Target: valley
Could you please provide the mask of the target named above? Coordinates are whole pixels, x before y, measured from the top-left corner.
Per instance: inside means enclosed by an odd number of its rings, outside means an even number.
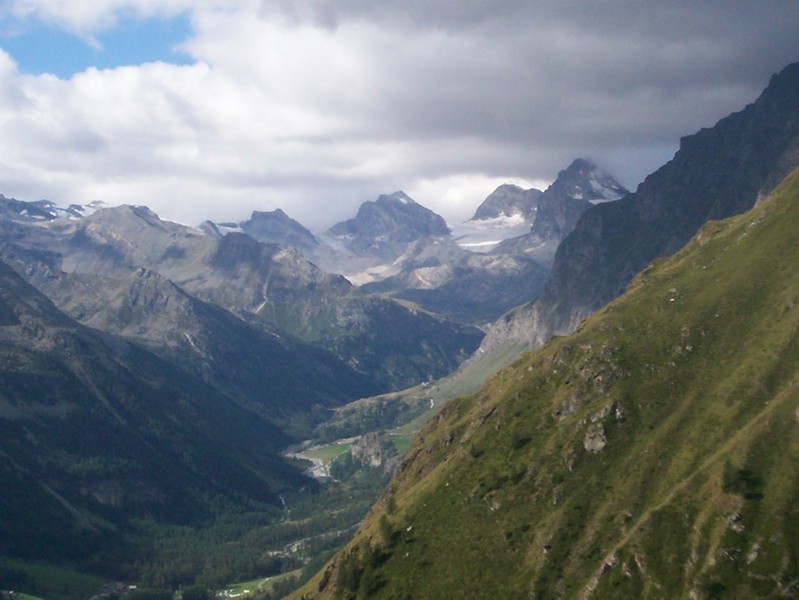
[[[790,509],[799,481],[793,459],[797,438],[796,287],[797,211],[799,174],[797,170],[767,199],[739,217],[706,225],[684,250],[647,268],[633,281],[627,293],[587,320],[573,336],[557,338],[540,350],[526,354],[491,378],[479,392],[452,402],[419,434],[405,462],[350,544],[302,592],[305,597],[370,597],[476,595],[591,598],[658,597],[662,588],[681,596],[713,597],[726,590],[738,597],[792,597],[799,588],[799,576],[791,559],[796,512]]]
[[[71,600],[391,598],[783,598],[799,596],[799,524],[793,504],[799,492],[799,393],[799,238],[799,62],[781,69],[752,104],[682,139],[675,154],[631,192],[590,158],[573,158],[542,189],[501,183],[461,223],[451,223],[404,191],[376,194],[345,219],[313,232],[282,209],[254,210],[248,218],[183,224],[163,218],[145,204],[62,203],[0,197],[0,489],[0,596]]]

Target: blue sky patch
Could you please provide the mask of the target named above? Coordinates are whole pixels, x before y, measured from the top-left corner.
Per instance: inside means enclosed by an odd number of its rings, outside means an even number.
[[[21,72],[34,75],[49,73],[65,79],[90,67],[107,68],[161,61],[173,64],[189,64],[193,62],[190,57],[176,50],[176,46],[191,35],[191,23],[187,14],[170,19],[122,20],[116,27],[94,37],[103,46],[98,49],[82,39],[54,26],[31,21],[18,21],[0,20],[0,45],[18,64]]]

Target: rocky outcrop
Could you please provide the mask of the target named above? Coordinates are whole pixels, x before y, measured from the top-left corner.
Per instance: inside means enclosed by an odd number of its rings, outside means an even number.
[[[379,469],[386,473],[392,472],[396,467],[399,461],[396,451],[391,444],[384,440],[381,434],[374,432],[358,437],[353,443],[350,449],[350,452],[353,459],[365,467],[373,469]]]
[[[583,445],[586,451],[593,453],[601,452],[607,445],[607,440],[604,427],[601,423],[596,423],[589,426],[584,438]]]

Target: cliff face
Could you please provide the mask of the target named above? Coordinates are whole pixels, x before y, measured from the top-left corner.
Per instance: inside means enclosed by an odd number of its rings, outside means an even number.
[[[558,248],[549,282],[539,299],[501,318],[488,334],[483,344],[484,351],[505,343],[510,335],[531,346],[537,346],[552,336],[571,332],[580,321],[622,293],[632,277],[657,257],[672,254],[684,245],[705,222],[740,213],[750,208],[799,162],[799,62],[776,74],[756,102],[722,120],[714,126],[682,139],[680,148],[672,160],[647,178],[635,192],[617,201],[594,206],[582,214],[575,228]]]

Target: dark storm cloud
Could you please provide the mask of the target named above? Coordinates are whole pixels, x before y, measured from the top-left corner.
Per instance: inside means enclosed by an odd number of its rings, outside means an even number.
[[[369,22],[394,33],[386,46],[378,49],[392,67],[375,83],[378,109],[372,117],[387,137],[422,139],[475,137],[524,148],[537,157],[550,156],[538,165],[549,172],[576,154],[644,156],[646,164],[622,166],[628,181],[642,178],[653,166],[650,160],[655,148],[675,147],[679,136],[708,125],[755,98],[772,73],[799,57],[799,2],[651,2],[611,1],[548,2],[463,0],[388,2],[359,0],[328,2],[264,1],[260,11],[265,19],[280,13],[296,20],[339,30],[352,23]],[[407,45],[391,46],[405,33],[409,36]],[[521,155],[513,163],[516,170],[527,162]],[[500,165],[486,164],[485,169],[497,169]]]

